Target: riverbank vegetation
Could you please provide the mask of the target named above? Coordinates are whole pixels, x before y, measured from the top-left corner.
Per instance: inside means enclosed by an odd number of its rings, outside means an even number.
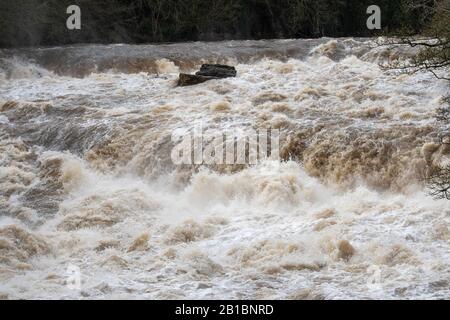
[[[113,43],[118,42],[137,43],[188,41],[202,41],[236,39],[301,38],[359,36],[374,36],[377,31],[368,30],[366,23],[368,17],[367,10],[368,6],[375,4],[381,8],[382,31],[391,33],[400,30],[416,33],[422,30],[430,18],[420,6],[409,6],[409,0],[221,0],[54,0],[2,0],[0,4],[0,47],[56,45],[79,43]],[[66,29],[67,7],[74,4],[80,6],[82,14],[82,30],[70,30]],[[434,1],[426,1],[428,5],[433,5]]]

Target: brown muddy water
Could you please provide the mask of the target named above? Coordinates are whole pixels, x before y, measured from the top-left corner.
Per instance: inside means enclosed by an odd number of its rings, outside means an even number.
[[[428,197],[422,181],[428,166],[448,161],[449,151],[436,145],[438,133],[447,130],[433,118],[449,88],[426,73],[407,75],[381,69],[379,64],[412,53],[408,48],[391,49],[377,47],[368,39],[321,39],[309,40],[242,41],[157,45],[97,45],[0,51],[0,297],[14,299],[130,299],[354,299],[365,298],[450,299],[450,202]],[[199,124],[209,129],[251,128],[279,129],[281,163],[264,162],[250,166],[175,166],[171,160],[172,133],[190,129]],[[179,71],[192,72],[204,62],[235,64],[239,76],[188,87],[175,87]]]

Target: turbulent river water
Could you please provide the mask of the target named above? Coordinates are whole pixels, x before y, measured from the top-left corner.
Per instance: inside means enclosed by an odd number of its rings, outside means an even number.
[[[181,299],[224,298],[263,299],[450,298],[450,202],[429,197],[422,182],[428,167],[448,160],[449,149],[438,144],[438,133],[447,130],[433,118],[448,90],[447,84],[426,73],[407,75],[381,68],[380,64],[411,53],[411,49],[378,47],[368,39],[321,39],[305,40],[242,41],[156,45],[97,45],[7,50],[0,51],[0,299],[79,299]],[[199,124],[219,130],[234,128],[279,129],[281,163],[264,161],[256,165],[177,166],[171,161],[172,135],[177,130],[188,130]],[[176,87],[178,72],[192,72],[205,62],[235,64],[238,77],[211,81],[193,87]]]

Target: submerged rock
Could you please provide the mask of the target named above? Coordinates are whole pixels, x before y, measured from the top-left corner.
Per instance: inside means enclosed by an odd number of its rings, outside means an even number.
[[[181,73],[178,82],[178,86],[187,86],[199,84],[205,82],[209,80],[217,79],[221,79],[231,77],[235,77],[237,73],[235,68],[231,66],[222,65],[218,64],[204,64],[198,72],[194,75]]]
[[[199,84],[207,81],[209,80],[218,79],[220,78],[203,76],[194,75],[186,74],[182,73],[179,75],[178,86],[189,86]]]

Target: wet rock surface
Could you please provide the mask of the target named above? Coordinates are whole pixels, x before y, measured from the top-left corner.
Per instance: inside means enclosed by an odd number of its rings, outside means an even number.
[[[178,86],[187,86],[199,84],[205,82],[209,80],[217,79],[221,79],[231,77],[236,77],[237,72],[235,68],[231,66],[224,65],[218,64],[203,64],[200,70],[194,75],[182,73],[180,74],[178,82]]]
[[[237,73],[236,69],[234,67],[225,65],[215,64],[203,64],[201,67],[200,71],[196,73],[196,75],[201,76],[205,76],[221,78],[232,77],[236,77]]]

